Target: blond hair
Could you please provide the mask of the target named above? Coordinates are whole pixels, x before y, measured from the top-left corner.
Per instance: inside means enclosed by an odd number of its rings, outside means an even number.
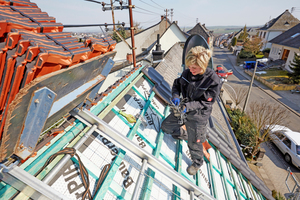
[[[208,63],[212,55],[212,54],[211,50],[207,49],[202,46],[198,46],[191,48],[188,52],[185,59],[185,66],[189,66],[194,64],[197,65],[205,71],[208,65]]]

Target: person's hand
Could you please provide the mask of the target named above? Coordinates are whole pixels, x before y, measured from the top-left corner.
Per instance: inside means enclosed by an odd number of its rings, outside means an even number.
[[[179,98],[175,98],[171,101],[176,105],[174,106],[178,106],[180,103],[180,99]]]
[[[183,111],[184,115],[185,114],[187,110],[186,107],[185,107]]]

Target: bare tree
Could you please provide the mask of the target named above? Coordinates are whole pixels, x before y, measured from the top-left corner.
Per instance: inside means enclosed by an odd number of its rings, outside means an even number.
[[[236,105],[236,108],[242,101],[243,103],[246,97],[247,91],[246,89],[241,86],[237,86],[239,87],[235,87],[236,95],[233,100],[234,100],[234,101]]]
[[[134,34],[136,34],[142,31],[143,29],[140,22],[134,21],[133,20]],[[131,37],[131,33],[130,30],[127,30],[126,33],[126,37]]]
[[[259,102],[257,101],[251,102],[247,110],[247,114],[252,121],[256,128],[253,139],[252,144],[253,149],[251,155],[253,160],[254,156],[258,153],[259,149],[261,143],[266,142],[269,138],[269,131],[276,125],[282,124],[284,119],[286,119],[288,115],[288,111],[284,108],[277,105],[271,102],[264,100],[266,101]]]

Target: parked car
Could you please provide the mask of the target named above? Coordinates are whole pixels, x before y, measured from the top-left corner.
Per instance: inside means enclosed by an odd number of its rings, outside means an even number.
[[[217,75],[221,78],[222,78],[226,79],[228,76],[233,74],[232,70],[226,71],[223,65],[218,65],[217,64],[216,69],[215,71]]]
[[[243,65],[244,69],[251,69],[255,67],[255,65],[256,61],[245,61]],[[265,65],[263,63],[259,62],[258,61],[257,67],[264,67]]]
[[[300,134],[299,132],[295,132],[284,126],[276,125],[270,129],[270,138],[272,141],[284,155],[284,157],[285,161],[294,165],[300,169]]]

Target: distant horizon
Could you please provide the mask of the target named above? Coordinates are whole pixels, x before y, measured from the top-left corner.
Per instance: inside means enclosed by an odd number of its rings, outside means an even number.
[[[96,28],[86,28],[85,30],[79,29],[81,28],[76,28],[76,31],[74,28],[73,31],[66,31],[69,32],[75,32],[88,33],[86,32],[93,33],[97,33],[102,32],[102,30],[98,28],[97,29],[99,30],[92,30]],[[222,25],[218,26],[204,26],[209,29],[218,28],[230,29],[233,28],[242,28],[246,25],[241,26],[235,25],[224,26],[226,25]],[[195,26],[178,26],[182,29],[190,29],[194,27]],[[256,26],[245,26],[248,28],[257,27],[261,27],[264,25]],[[152,26],[154,25],[152,25],[150,26],[142,29],[146,29]],[[64,29],[64,31],[69,30],[71,30],[71,27],[70,29],[68,28],[69,29]],[[105,33],[107,33],[106,31]]]

